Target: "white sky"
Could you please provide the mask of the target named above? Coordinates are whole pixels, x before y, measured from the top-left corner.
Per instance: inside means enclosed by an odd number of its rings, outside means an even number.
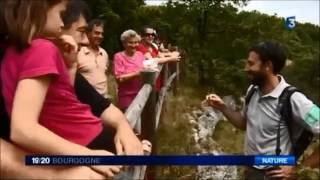
[[[320,0],[251,0],[246,7],[240,8],[247,11],[256,10],[266,14],[273,15],[276,13],[278,17],[285,17],[294,16],[296,17],[296,21],[301,22],[307,22],[318,25],[320,24],[319,16]],[[147,5],[159,5],[163,4],[167,1],[165,0],[147,0],[145,1]]]

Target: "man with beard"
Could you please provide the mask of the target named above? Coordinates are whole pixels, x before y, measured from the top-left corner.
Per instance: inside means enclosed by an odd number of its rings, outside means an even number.
[[[244,71],[247,73],[252,85],[248,88],[247,95],[251,88],[256,88],[251,96],[250,100],[244,107],[242,112],[237,112],[227,107],[223,101],[218,95],[214,94],[207,95],[205,103],[221,111],[235,127],[246,131],[245,150],[245,155],[274,155],[277,144],[277,132],[279,123],[281,116],[277,109],[279,98],[284,89],[290,85],[285,82],[283,77],[279,74],[285,65],[286,59],[286,55],[283,49],[278,43],[270,42],[263,42],[251,47],[249,51],[249,55],[245,65]],[[299,92],[295,92],[291,95],[290,102],[292,110],[292,116],[293,120],[298,126],[294,128],[306,129],[316,135],[319,135],[319,107],[309,100],[306,96]],[[294,171],[292,166],[271,167],[265,166],[256,166],[247,168],[245,173],[246,179],[271,179],[275,178],[284,179],[291,179],[294,175]],[[280,143],[281,155],[289,155],[292,150],[292,144],[286,122],[282,122],[279,135],[281,144]],[[315,153],[304,160],[303,165],[310,165],[311,160],[318,155]]]

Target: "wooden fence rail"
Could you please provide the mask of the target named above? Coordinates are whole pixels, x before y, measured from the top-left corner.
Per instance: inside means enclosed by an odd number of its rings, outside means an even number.
[[[135,98],[128,108],[125,113],[130,125],[137,133],[141,135],[143,139],[147,139],[154,144],[154,136],[158,127],[160,119],[163,103],[170,87],[173,81],[178,75],[179,71],[177,67],[175,72],[169,77],[169,69],[167,63],[162,69],[162,65],[159,66],[160,72],[142,72],[141,77],[143,84],[144,84]],[[128,170],[117,175],[114,179],[139,179],[143,180],[145,175],[146,170],[146,166],[133,166]],[[163,69],[163,81],[165,85],[161,88],[160,92],[156,92],[154,85],[156,80],[160,74]],[[150,155],[150,152],[145,152],[145,155]]]
[[[141,89],[136,97],[130,105],[125,113],[125,115],[127,118],[131,127],[137,131],[137,133],[141,134],[141,126],[139,121],[140,119],[141,114],[144,108],[147,101],[152,90],[152,85],[148,84],[145,84]]]

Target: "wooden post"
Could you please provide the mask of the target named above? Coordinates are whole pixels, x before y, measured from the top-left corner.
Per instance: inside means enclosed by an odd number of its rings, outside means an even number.
[[[159,98],[157,102],[156,109],[156,129],[157,129],[159,124],[160,118],[160,116],[162,112],[163,103],[165,100],[165,98],[169,88],[170,88],[171,84],[175,77],[176,77],[177,73],[173,73],[168,79],[166,83],[161,89],[159,96]]]
[[[130,105],[125,113],[125,115],[127,118],[131,127],[136,130],[137,134],[141,134],[141,122],[139,122],[140,120],[141,114],[145,106],[150,94],[152,90],[152,86],[149,84],[145,84],[140,90],[139,92],[133,101]]]
[[[156,154],[156,137],[155,139],[156,131],[156,111],[157,97],[157,93],[155,90],[155,81],[156,79],[159,75],[159,73],[154,73],[152,76],[149,71],[149,76],[148,73],[142,73],[142,78],[144,83],[148,83],[152,85],[152,90],[150,94],[149,98],[141,115],[141,132],[142,138],[147,140],[151,142],[152,144],[152,149],[151,154]],[[150,166],[148,166],[146,172],[146,178],[149,179],[155,179],[154,167]],[[160,73],[162,68],[163,67],[160,67]]]
[[[168,79],[169,75],[169,65],[167,62],[164,66],[163,73],[163,77],[162,75],[163,80],[162,84],[163,82],[163,85],[165,85]]]
[[[178,61],[175,65],[176,76],[173,86],[173,92],[174,96],[176,96],[178,92],[179,84],[180,86],[180,64]]]
[[[156,133],[152,131],[147,131],[150,129],[152,130],[154,128],[147,128],[150,126],[152,127],[152,122],[151,124],[147,121],[151,120],[155,125],[155,117],[154,120],[152,118],[156,114],[151,112],[152,108],[148,107],[154,102],[150,98],[154,99],[154,83],[156,78],[158,74],[157,72],[141,72],[141,78],[144,85],[140,90],[138,94],[130,105],[125,113],[131,127],[134,128],[137,124],[141,124],[142,128],[138,128],[138,133],[141,133],[144,139],[153,139],[152,136]],[[113,179],[118,180],[127,180],[132,179],[143,180],[146,172],[147,166],[130,166],[124,171],[123,171],[114,177]],[[150,147],[146,149],[144,148],[144,155],[150,155],[151,151],[151,143],[148,143]],[[138,123],[141,115],[141,123]],[[141,142],[149,142],[145,140]],[[155,110],[155,104],[154,107]]]
[[[156,92],[154,88],[154,83],[158,74],[157,72],[142,72],[141,77],[142,75],[142,80],[144,84],[148,84],[152,85],[152,90],[149,96],[149,98],[142,112],[141,117],[141,134],[143,138],[144,139],[149,140],[153,145],[154,143],[153,138],[155,133],[156,115],[155,110],[157,98],[156,96]]]

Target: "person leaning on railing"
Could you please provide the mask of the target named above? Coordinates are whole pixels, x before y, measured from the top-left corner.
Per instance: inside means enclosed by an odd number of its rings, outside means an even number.
[[[145,27],[142,31],[142,39],[139,45],[137,47],[136,45],[136,50],[142,52],[146,60],[150,60],[151,59],[155,60],[158,64],[163,64],[172,62],[176,62],[180,61],[180,53],[176,51],[172,52],[160,52],[156,46],[155,48],[154,41],[156,36],[157,36],[156,32],[153,28],[149,27]],[[163,85],[163,74],[160,74],[156,81],[155,86],[156,91],[159,92],[161,88]]]
[[[139,76],[141,71],[143,68],[144,55],[140,52],[135,50],[141,38],[134,30],[127,30],[122,33],[120,38],[123,46],[124,50],[115,54],[113,60],[113,73],[118,84],[118,107],[124,112],[129,106],[138,93],[141,87],[141,81]]]

